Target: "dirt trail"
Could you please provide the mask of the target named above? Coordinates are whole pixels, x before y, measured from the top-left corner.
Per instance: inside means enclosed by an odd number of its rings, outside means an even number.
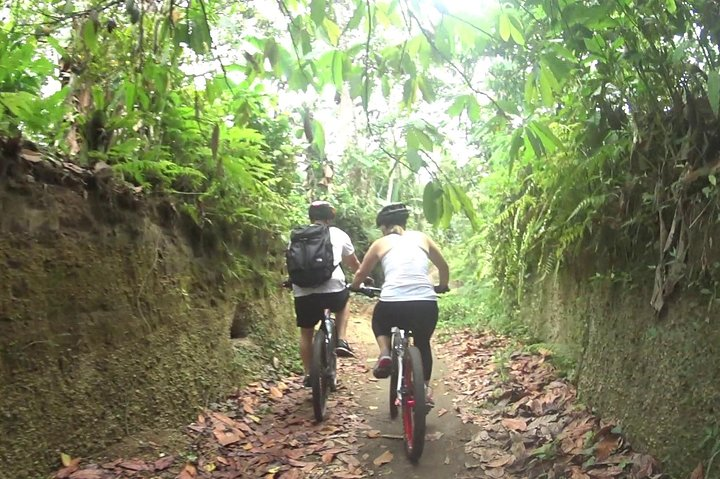
[[[404,453],[401,420],[390,420],[388,410],[388,380],[375,380],[370,373],[378,352],[370,326],[371,301],[355,301],[348,336],[358,355],[355,359],[340,359],[339,369],[340,387],[329,399],[327,419],[318,425],[313,420],[310,391],[302,386],[301,376],[254,382],[224,400],[200,411],[196,421],[184,428],[185,441],[163,441],[154,430],[153,439],[140,442],[136,449],[127,449],[92,460],[64,457],[65,467],[56,474],[57,479],[239,479],[250,478],[277,479],[356,479],[392,476],[412,479],[529,478],[609,479],[614,478],[658,479],[662,477],[656,460],[633,450],[617,425],[596,417],[576,403],[576,390],[565,381],[559,380],[551,362],[552,352],[542,349],[532,353],[512,347],[508,339],[474,331],[453,332],[454,341],[434,343],[435,363],[432,382],[436,405],[428,416],[425,450],[417,466],[410,463]],[[505,351],[503,362],[493,361],[493,355]]]
[[[406,459],[402,438],[402,423],[400,419],[390,420],[388,403],[389,381],[372,378],[371,369],[375,363],[378,351],[370,325],[369,314],[354,315],[349,328],[349,337],[353,340],[359,362],[366,366],[356,371],[349,380],[353,382],[353,388],[358,391],[358,400],[369,427],[374,431],[380,431],[381,437],[365,440],[359,450],[362,465],[376,477],[390,476],[408,478],[429,478],[440,479],[462,477],[467,473],[466,463],[472,460],[464,451],[465,444],[470,441],[477,427],[462,423],[453,410],[453,393],[447,389],[443,379],[447,376],[447,358],[440,357],[436,352],[432,383],[436,405],[427,416],[426,445],[420,461],[415,465]],[[393,459],[388,463],[377,466],[372,462],[388,450],[393,454]]]

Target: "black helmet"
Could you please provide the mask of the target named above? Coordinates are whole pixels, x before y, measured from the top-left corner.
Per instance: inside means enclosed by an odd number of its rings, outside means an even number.
[[[388,226],[395,225],[405,226],[407,220],[411,211],[402,203],[393,203],[382,208],[378,213],[376,219],[376,226],[379,227],[382,225]]]
[[[311,221],[315,221],[319,220],[326,221],[332,220],[335,218],[336,210],[329,202],[325,201],[313,201],[310,205],[308,209],[308,214]]]

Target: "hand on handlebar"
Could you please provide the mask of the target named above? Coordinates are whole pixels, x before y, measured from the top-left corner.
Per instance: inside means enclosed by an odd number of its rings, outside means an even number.
[[[380,294],[380,288],[369,287],[364,284],[361,284],[361,287],[355,288],[348,286],[351,292],[359,293],[369,297],[374,297]]]
[[[449,292],[450,290],[449,286],[445,285],[445,286],[436,285],[435,287],[434,285],[434,289],[437,294],[441,294]]]

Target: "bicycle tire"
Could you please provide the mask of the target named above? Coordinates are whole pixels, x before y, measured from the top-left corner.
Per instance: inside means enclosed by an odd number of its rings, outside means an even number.
[[[312,390],[312,396],[313,410],[316,421],[320,422],[324,419],[329,388],[326,373],[327,366],[326,347],[326,332],[321,328],[316,332],[313,340],[312,353],[312,358],[310,370],[310,379]]]
[[[329,390],[334,393],[337,389],[337,355],[336,350],[338,343],[336,324],[334,318],[330,323],[330,337],[332,340],[326,342],[326,361],[327,365],[325,372],[327,378]]]
[[[396,403],[397,399],[398,372],[398,360],[397,356],[393,351],[392,356],[392,360],[390,380],[389,391],[389,411],[391,419],[396,419],[398,415],[398,407]]]
[[[412,462],[417,462],[421,456],[424,448],[424,444],[426,424],[426,408],[424,379],[421,352],[414,346],[409,346],[406,351],[406,363],[404,367],[403,388],[405,392],[402,403],[404,439],[406,454]]]

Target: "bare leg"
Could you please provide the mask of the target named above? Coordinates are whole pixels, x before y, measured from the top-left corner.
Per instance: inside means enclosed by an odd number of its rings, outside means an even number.
[[[380,351],[380,356],[390,356],[390,344],[391,340],[389,336],[377,336],[376,338]]]
[[[347,334],[348,322],[350,313],[349,304],[349,300],[343,309],[335,313],[335,319],[338,339],[347,340],[346,336]]]
[[[300,353],[303,365],[305,375],[309,374],[312,357],[312,341],[314,333],[314,328],[301,328],[300,345]]]

